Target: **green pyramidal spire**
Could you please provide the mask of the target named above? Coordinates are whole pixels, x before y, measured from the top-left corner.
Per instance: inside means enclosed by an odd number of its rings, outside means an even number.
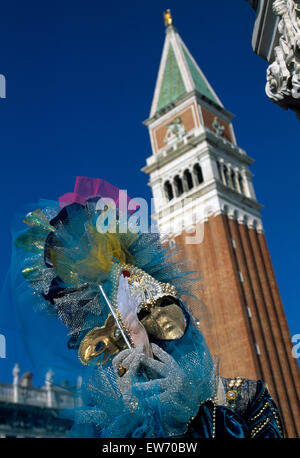
[[[152,116],[159,111],[178,99],[186,93],[195,90],[212,102],[222,107],[224,107],[185,45],[172,23],[172,19],[165,17],[166,33],[166,38],[162,55],[150,116]]]
[[[175,55],[172,45],[170,44],[169,48],[163,76],[161,88],[160,89],[159,98],[156,111],[157,111],[164,107],[175,100],[186,92],[186,90],[182,76]]]
[[[191,74],[195,87],[199,92],[217,104],[219,104],[219,103],[215,96],[213,92],[205,80],[202,74],[196,66],[192,59],[188,53],[183,46],[183,52]]]

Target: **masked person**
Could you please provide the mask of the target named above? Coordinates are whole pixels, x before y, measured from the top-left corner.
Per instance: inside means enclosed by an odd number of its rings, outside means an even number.
[[[122,199],[128,205],[128,198],[120,193],[118,189],[101,180],[78,177],[74,192],[60,197],[60,207],[56,210],[41,207],[27,215],[24,222],[30,227],[17,237],[15,244],[20,253],[27,253],[19,265],[35,296],[40,298],[40,308],[59,318],[69,331],[68,349],[77,352],[84,371],[80,405],[61,415],[72,416],[73,423],[69,437],[102,437],[106,438],[129,437],[180,437],[195,438],[228,437],[233,438],[282,437],[282,428],[278,410],[263,382],[245,380],[241,378],[227,379],[218,376],[215,364],[200,330],[182,297],[192,296],[198,280],[193,273],[184,271],[168,250],[164,249],[157,234],[133,232],[128,229],[128,217],[123,215],[124,208],[115,210]],[[139,210],[137,205],[130,213],[129,218]]]

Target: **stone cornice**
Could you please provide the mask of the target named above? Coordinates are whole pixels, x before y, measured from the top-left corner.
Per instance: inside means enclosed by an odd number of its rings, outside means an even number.
[[[217,183],[216,181],[216,188],[220,193],[220,197],[227,200],[232,204],[236,205],[245,206],[245,211],[247,208],[249,212],[250,210],[251,209],[260,212],[264,207],[263,205],[259,203],[255,200],[246,196],[243,194],[239,193],[233,189],[229,187],[218,181]]]
[[[225,152],[239,161],[243,162],[247,166],[251,165],[254,161],[254,159],[247,155],[245,151],[240,148],[222,137],[218,136],[213,132],[206,128],[206,137],[210,144],[215,147],[220,149]]]
[[[278,42],[278,38],[277,29],[278,19],[275,15],[273,11],[272,6],[273,0],[261,0],[258,6],[258,3],[255,9],[257,13],[253,31],[252,40],[252,47],[255,53],[262,57],[268,61],[272,60],[274,57],[274,43]]]
[[[208,129],[207,129],[199,135],[191,138],[186,141],[186,143],[177,146],[177,148],[169,151],[164,154],[160,153],[151,156],[151,162],[141,169],[143,172],[149,174],[159,169],[185,153],[191,149],[191,147],[195,147],[202,142],[205,141],[212,146],[219,149],[248,166],[252,164],[255,161],[250,157],[238,147],[233,144],[222,137],[218,136]],[[206,148],[205,152],[207,152]]]

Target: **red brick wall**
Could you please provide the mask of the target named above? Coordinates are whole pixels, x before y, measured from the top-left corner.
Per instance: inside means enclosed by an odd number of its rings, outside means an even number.
[[[201,299],[207,308],[206,313],[202,314],[194,307],[194,313],[201,321],[201,328],[212,353],[218,357],[220,362],[220,375],[227,377],[240,376],[251,379],[261,379],[266,382],[280,409],[288,436],[293,437],[300,437],[300,421],[299,398],[300,376],[297,362],[291,355],[291,339],[264,235],[222,215],[210,218],[205,224],[203,241],[200,245],[185,244],[185,233],[176,238],[176,244],[182,248],[183,256],[192,261],[194,268],[201,271],[203,277]],[[260,355],[256,352],[255,343],[259,345]],[[252,318],[248,316],[247,305],[251,311]],[[231,239],[234,239],[236,248],[233,248]],[[239,270],[242,274],[243,282],[240,281]]]
[[[238,273],[235,267],[230,243],[222,215],[210,219],[205,223],[203,243],[196,245],[185,245],[185,234],[176,238],[176,243],[182,247],[185,255],[189,260],[193,260],[194,267],[201,271],[203,279],[203,292],[201,297],[211,316],[212,325],[206,324],[204,316],[201,327],[212,353],[220,359],[220,372],[222,376],[229,377],[239,376],[255,379],[257,372],[255,351],[252,347],[249,336],[250,330],[245,319],[245,310],[240,289]]]

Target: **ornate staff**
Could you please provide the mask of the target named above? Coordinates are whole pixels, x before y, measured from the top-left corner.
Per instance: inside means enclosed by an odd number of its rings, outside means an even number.
[[[103,288],[102,285],[99,285],[100,292],[101,292],[107,304],[116,323],[118,328],[119,329],[124,340],[128,348],[131,349],[132,347],[120,323],[112,305]]]

